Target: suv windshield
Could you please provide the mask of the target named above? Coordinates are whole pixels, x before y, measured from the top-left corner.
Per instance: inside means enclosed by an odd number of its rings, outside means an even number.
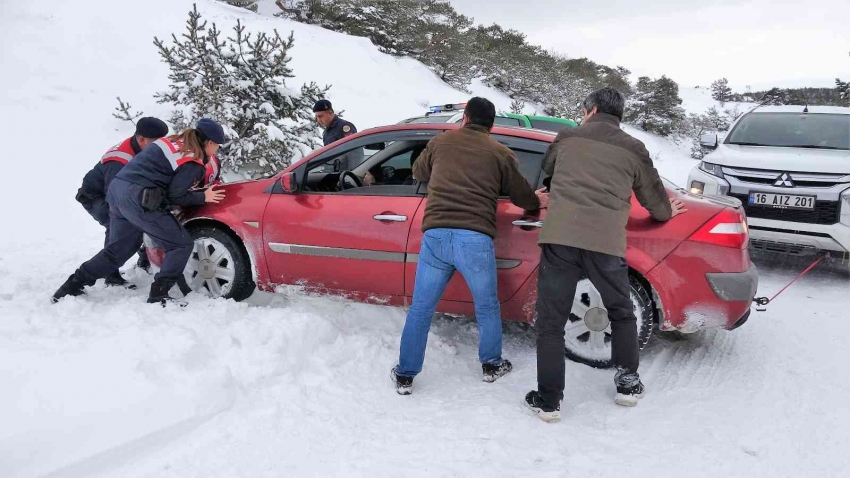
[[[760,146],[814,148],[850,150],[850,115],[839,114],[799,113],[751,113],[742,118],[730,134],[726,144]]]

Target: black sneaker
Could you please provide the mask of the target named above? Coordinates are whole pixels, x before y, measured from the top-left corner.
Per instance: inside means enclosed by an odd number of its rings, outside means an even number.
[[[525,398],[526,405],[533,411],[535,412],[540,419],[546,422],[552,422],[559,421],[561,417],[560,412],[560,405],[558,404],[554,406],[550,405],[543,400],[538,391],[530,391]]]
[[[483,381],[486,382],[491,383],[503,376],[512,371],[512,366],[511,362],[504,359],[500,365],[482,364],[483,374]]]
[[[79,296],[85,294],[84,290],[85,284],[77,278],[76,274],[72,274],[60,287],[54,294],[50,300],[54,303],[58,302],[62,298],[68,296]]]
[[[396,390],[399,395],[409,395],[412,393],[412,389],[413,377],[403,376],[397,374],[395,367],[391,371],[391,377],[396,386]]]
[[[615,375],[616,394],[614,400],[617,405],[633,407],[638,404],[638,400],[644,397],[645,393],[645,388],[636,372],[630,373],[621,369]]]
[[[118,270],[117,270],[105,277],[105,285],[108,287],[116,286],[120,286],[131,290],[135,290],[136,286],[123,278]]]

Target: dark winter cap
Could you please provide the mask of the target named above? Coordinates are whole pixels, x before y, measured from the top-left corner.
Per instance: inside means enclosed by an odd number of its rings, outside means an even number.
[[[315,103],[313,108],[313,112],[329,111],[333,109],[330,101],[325,99],[321,99]]]
[[[147,138],[153,138],[157,139],[166,136],[168,133],[168,126],[160,119],[153,117],[143,117],[137,122],[135,135]]]
[[[197,121],[196,129],[201,132],[204,138],[212,141],[217,144],[221,145],[227,142],[225,136],[222,126],[214,120],[206,118],[203,118]]]

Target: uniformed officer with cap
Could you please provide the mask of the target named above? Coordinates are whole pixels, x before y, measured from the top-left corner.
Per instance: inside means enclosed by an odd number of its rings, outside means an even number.
[[[168,134],[168,126],[162,121],[153,117],[143,117],[137,123],[134,135],[109,149],[102,157],[92,170],[84,176],[82,185],[77,194],[76,199],[93,218],[106,229],[104,246],[108,244],[110,232],[109,225],[110,220],[109,211],[109,205],[106,201],[106,194],[110,184],[118,172],[122,170],[129,161],[150,144]],[[117,269],[105,277],[106,286],[126,286],[134,289],[121,275]],[[139,260],[138,265],[145,269],[149,268],[149,262],[145,251],[142,247],[139,251]]]
[[[330,101],[326,99],[321,99],[315,103],[313,109],[317,121],[324,129],[323,138],[323,142],[325,146],[357,132],[356,128],[352,123],[345,120],[336,115]],[[354,169],[362,158],[362,151],[360,151],[340,157],[335,165],[336,171],[348,171]]]

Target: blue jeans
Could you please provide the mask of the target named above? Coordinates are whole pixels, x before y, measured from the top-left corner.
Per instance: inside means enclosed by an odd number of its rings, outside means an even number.
[[[502,364],[502,333],[499,301],[497,295],[496,259],[493,239],[486,235],[473,231],[458,229],[430,229],[424,233],[417,269],[412,305],[409,309],[402,335],[399,362],[396,373],[402,376],[414,377],[422,370],[428,334],[433,316],[447,284],[456,270],[460,272],[472,293],[479,332],[479,358],[482,363],[497,365]]]

